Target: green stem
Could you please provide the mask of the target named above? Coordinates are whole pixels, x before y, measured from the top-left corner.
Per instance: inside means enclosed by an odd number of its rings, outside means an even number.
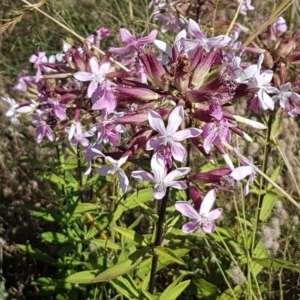
[[[155,247],[161,245],[163,240],[163,225],[165,217],[168,199],[169,197],[169,189],[167,189],[166,194],[161,201],[161,205],[159,213],[159,217],[157,222],[156,225],[156,235],[154,245]],[[156,274],[158,262],[158,254],[154,252],[152,260],[151,272],[150,276],[149,289],[148,288],[149,293],[153,294],[154,288],[155,290],[156,280]]]

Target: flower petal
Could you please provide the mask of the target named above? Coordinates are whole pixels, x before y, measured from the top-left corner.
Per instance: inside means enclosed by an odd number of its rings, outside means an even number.
[[[194,208],[192,205],[185,201],[177,201],[175,204],[175,209],[181,213],[183,215],[192,219],[197,219],[199,218],[199,214],[198,213]]]
[[[138,171],[133,171],[131,174],[131,176],[137,179],[144,180],[146,180],[154,183],[155,181],[155,180],[152,174],[148,172],[141,170],[136,170]]]
[[[188,138],[195,137],[199,136],[202,132],[202,130],[201,129],[193,128],[187,128],[189,129],[184,129],[176,132],[173,134],[173,138],[177,141],[181,141]]]
[[[253,173],[253,167],[251,166],[241,166],[236,168],[231,172],[230,176],[236,180],[241,180]]]
[[[211,233],[215,231],[216,224],[215,226],[215,224],[212,220],[211,222],[207,222],[206,224],[202,226],[203,231],[206,233]]]
[[[207,216],[209,213],[216,199],[216,193],[214,189],[212,189],[207,193],[202,202],[201,205],[199,213],[201,215]]]
[[[180,162],[181,162],[185,161],[187,156],[187,152],[185,148],[181,143],[177,142],[172,142],[171,145],[171,152],[174,159]]]
[[[109,174],[114,174],[114,170],[115,170],[114,166],[108,165],[104,165],[100,167],[99,166],[98,170],[97,170],[100,175],[105,176]]]
[[[155,185],[154,189],[153,190],[153,194],[155,198],[155,199],[159,200],[163,198],[165,196],[166,192],[166,187],[164,185],[158,184],[160,185]]]
[[[165,135],[166,133],[166,129],[162,118],[159,114],[154,111],[150,111],[148,114],[148,120],[151,127],[161,135]]]
[[[216,209],[215,209],[211,211],[210,212],[208,216],[208,219],[211,220],[215,220],[219,218],[220,218],[221,214],[222,216],[223,210],[222,208],[218,208]]]
[[[123,193],[126,193],[127,189],[129,185],[129,181],[128,178],[125,173],[122,169],[119,169],[118,173],[119,181],[120,186]]]
[[[182,231],[185,233],[192,233],[196,231],[199,227],[200,226],[200,222],[196,220],[192,221],[191,221],[187,223],[182,226]]]
[[[92,73],[95,74],[99,73],[99,63],[96,57],[94,56],[93,55],[89,61],[90,66],[91,70]]]
[[[177,181],[171,181],[167,183],[165,183],[166,186],[171,187],[173,188],[182,190],[187,189],[187,185],[185,181],[181,180]]]
[[[93,78],[93,74],[92,74],[88,72],[81,71],[74,73],[74,75],[73,75],[76,80],[77,78],[77,80],[85,82],[86,81],[91,81]]]
[[[168,176],[165,176],[164,181],[167,185],[167,183],[172,181],[179,177],[183,176],[189,173],[190,172],[190,168],[188,167],[181,167],[183,168],[178,168],[172,171],[168,174],[166,175]]]
[[[166,176],[166,171],[165,162],[162,156],[161,155],[156,153],[157,154],[154,154],[151,160],[151,169],[154,175],[155,181],[156,183],[164,181]]]
[[[184,116],[184,110],[182,106],[178,106],[174,108],[170,114],[168,120],[168,124],[166,130],[167,134],[173,136],[173,134],[177,131],[183,120]]]

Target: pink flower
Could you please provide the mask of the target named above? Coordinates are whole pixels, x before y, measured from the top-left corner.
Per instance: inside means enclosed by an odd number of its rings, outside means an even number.
[[[52,142],[54,141],[55,137],[54,133],[50,126],[42,119],[41,115],[37,112],[38,113],[33,113],[32,116],[33,122],[36,126],[37,142],[40,144],[45,136]]]
[[[186,175],[191,170],[188,167],[178,168],[174,170],[167,174],[164,158],[159,154],[157,153],[152,156],[151,163],[152,174],[148,172],[144,171],[132,171],[132,177],[142,180],[147,180],[154,183],[154,187],[153,194],[156,199],[162,199],[165,195],[168,187],[172,187],[176,189],[186,189],[187,187],[186,182],[182,180],[176,181],[177,178]]]
[[[240,163],[241,161],[242,166],[235,168],[230,174],[231,177],[236,180],[239,181],[249,176],[249,178],[246,185],[244,189],[244,194],[245,196],[249,194],[249,187],[252,183],[253,184],[256,173],[255,169],[253,165],[252,159],[247,160],[243,158],[239,157]]]
[[[68,134],[68,138],[70,142],[71,145],[74,145],[81,144],[82,147],[88,147],[90,143],[90,141],[88,138],[93,136],[94,134],[95,133],[90,130],[85,132],[83,132],[82,125],[80,122],[76,122],[76,123],[71,125],[71,127],[65,129]]]
[[[186,233],[191,233],[196,231],[200,226],[205,233],[212,233],[215,229],[215,223],[214,221],[218,219],[222,214],[223,210],[220,208],[215,209],[211,211],[211,209],[216,199],[216,194],[214,189],[208,192],[204,198],[201,204],[199,211],[195,210],[192,205],[191,205],[185,201],[177,201],[175,204],[175,209],[185,216],[187,216],[193,220],[183,225],[182,230]]]
[[[98,86],[102,84],[105,80],[105,76],[108,72],[110,68],[110,63],[108,62],[102,63],[104,64],[99,65],[97,58],[93,56],[89,61],[91,72],[92,73],[88,72],[82,71],[77,72],[73,75],[77,80],[85,82],[86,81],[90,81],[87,92],[87,95],[90,99],[96,90]]]
[[[38,82],[42,74],[43,67],[42,64],[46,62],[47,62],[46,52],[38,52],[38,54],[36,55],[31,55],[29,59],[29,62],[34,64],[34,66],[37,70],[36,77],[36,82]]]
[[[98,173],[103,176],[105,176],[111,174],[118,174],[119,182],[122,192],[124,193],[126,192],[129,185],[129,181],[124,171],[121,167],[127,160],[128,158],[127,156],[123,157],[122,157],[117,161],[111,157],[110,156],[106,156],[105,160],[111,163],[108,165],[104,165],[99,168],[98,169]]]
[[[220,146],[224,140],[230,144],[231,136],[230,127],[234,127],[227,119],[223,117],[222,109],[220,105],[214,102],[209,109],[208,114],[215,118],[212,122],[207,123],[202,127],[203,131],[201,135],[203,139],[203,145],[204,149],[207,154],[210,152],[212,146]]]
[[[222,35],[214,37],[208,38],[201,30],[198,24],[194,20],[190,19],[189,18],[188,25],[188,31],[191,36],[195,38],[193,39],[187,39],[183,41],[183,44],[189,52],[193,52],[197,50],[198,47],[202,47],[206,52],[208,52],[213,48],[215,47],[220,48],[228,45],[231,40],[231,38],[230,37],[226,35]]]
[[[164,122],[162,118],[159,114],[154,111],[149,111],[148,118],[150,126],[159,133],[159,136],[152,138],[147,142],[146,146],[146,150],[153,150],[157,151],[163,147],[170,147],[171,153],[174,159],[181,162],[185,160],[187,155],[185,147],[179,142],[185,139],[198,136],[202,133],[202,129],[192,128],[177,131],[182,122],[184,118],[184,110],[182,106],[176,106],[169,115],[168,124],[165,128]]]
[[[117,48],[113,47],[108,50],[111,53],[115,55],[125,56],[135,51],[139,52],[145,45],[152,43],[155,39],[157,35],[157,30],[152,30],[148,36],[143,37],[139,39],[132,35],[127,29],[121,27],[120,32],[121,41],[127,43],[127,45],[123,47],[119,47]]]

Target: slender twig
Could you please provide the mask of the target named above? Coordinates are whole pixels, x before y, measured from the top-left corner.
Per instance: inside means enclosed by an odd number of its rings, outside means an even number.
[[[22,0],[20,1],[28,5],[29,7],[34,9],[52,21],[77,38],[83,43],[85,40],[85,38],[84,38],[73,30],[67,26],[63,24],[45,12],[37,6],[31,3],[26,0]],[[109,59],[110,61],[111,62],[119,67],[123,70],[127,72],[130,70],[124,66],[124,65],[110,57]],[[103,56],[105,55],[105,52],[99,48],[94,45],[92,45],[93,49]]]
[[[164,197],[161,202],[161,208],[160,206],[159,216],[158,220],[156,224],[156,235],[155,239],[154,246],[159,246],[162,244],[163,236],[163,224],[164,222],[167,205],[168,200],[169,196],[169,190],[168,188],[166,194]],[[155,290],[156,278],[156,273],[158,262],[158,254],[154,252],[152,260],[151,272],[150,276],[149,289],[149,293],[153,294],[154,288]]]

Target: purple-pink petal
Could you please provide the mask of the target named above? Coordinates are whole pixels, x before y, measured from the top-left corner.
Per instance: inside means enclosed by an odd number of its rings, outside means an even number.
[[[216,193],[214,189],[212,189],[207,193],[202,202],[201,205],[199,213],[201,215],[207,216],[209,213],[216,199]]]
[[[181,141],[185,139],[199,136],[202,132],[202,130],[201,129],[193,128],[187,128],[189,129],[185,129],[175,132],[173,135],[174,139],[177,141]]]
[[[148,120],[151,127],[161,135],[165,135],[166,133],[166,129],[162,118],[159,114],[154,111],[150,111],[148,114]]]
[[[182,106],[178,106],[174,108],[170,114],[168,120],[168,124],[166,130],[168,134],[168,135],[172,135],[177,131],[183,120],[184,116],[184,110]]]
[[[146,180],[154,183],[155,181],[154,177],[153,176],[153,175],[148,172],[141,170],[136,170],[138,171],[133,171],[131,174],[131,176],[137,179],[144,180]]]
[[[171,187],[177,189],[183,190],[187,189],[187,185],[185,181],[181,180],[177,180],[179,181],[170,181],[166,183],[166,186]]]
[[[217,208],[209,212],[208,217],[209,220],[215,220],[219,218],[220,218],[220,217],[222,214],[223,213],[223,209],[221,208]]]
[[[171,153],[174,159],[180,162],[182,162],[186,160],[187,154],[186,148],[179,142],[172,142],[171,145]]]
[[[100,167],[99,166],[98,170],[97,170],[100,175],[105,176],[109,174],[114,174],[113,171],[115,168],[114,166],[110,165],[104,165]]]
[[[165,183],[170,182],[174,180],[179,177],[183,176],[190,172],[190,168],[188,167],[181,167],[183,168],[178,168],[172,171],[168,174],[167,175],[166,177],[165,175]]]
[[[155,185],[154,189],[153,190],[153,194],[155,198],[155,199],[160,200],[165,196],[166,192],[166,187],[163,185]]]
[[[129,181],[128,178],[125,173],[122,169],[119,169],[118,173],[119,181],[120,186],[123,193],[126,193],[127,189],[129,185]]]
[[[196,231],[199,227],[200,226],[200,222],[198,220],[195,220],[191,221],[187,223],[182,226],[182,231],[185,233],[192,233]]]
[[[230,176],[234,178],[234,179],[238,181],[241,180],[250,175],[253,173],[253,167],[251,166],[242,166],[235,168],[230,174]]]
[[[185,201],[177,201],[175,204],[175,209],[177,210],[183,215],[192,219],[197,219],[199,218],[199,214],[198,213],[194,208],[194,207],[187,202]]]
[[[77,80],[85,82],[86,81],[91,81],[93,78],[93,74],[88,72],[80,71],[73,74],[75,75],[73,75]]]
[[[152,138],[147,141],[146,146],[146,150],[151,150],[155,149],[155,150],[159,148],[160,146],[164,144],[164,138],[158,137],[154,137],[156,138]]]
[[[215,227],[216,227],[215,223],[212,221],[210,222],[208,222],[202,226],[202,228],[205,233],[211,233],[215,231]]]
[[[91,81],[88,87],[87,94],[88,97],[91,98],[93,94],[96,90],[98,86],[98,82],[93,80],[94,81]]]

